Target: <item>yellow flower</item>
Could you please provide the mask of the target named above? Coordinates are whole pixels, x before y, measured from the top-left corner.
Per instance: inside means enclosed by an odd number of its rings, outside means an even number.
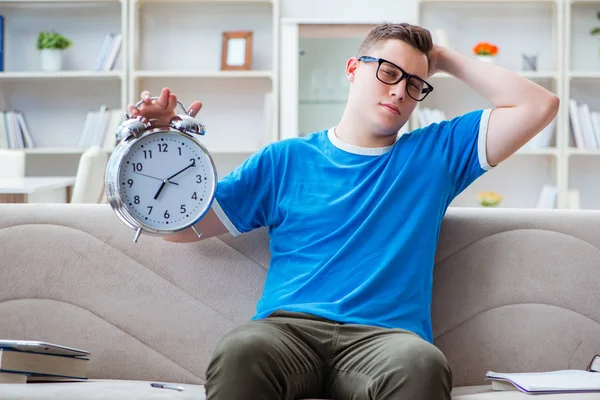
[[[481,192],[477,194],[477,199],[480,205],[484,206],[485,207],[494,207],[498,205],[502,200],[503,199],[502,195],[499,194],[495,192],[487,191],[489,192]]]

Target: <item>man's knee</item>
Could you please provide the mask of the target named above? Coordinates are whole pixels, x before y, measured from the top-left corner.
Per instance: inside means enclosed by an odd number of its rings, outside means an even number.
[[[229,362],[238,364],[254,363],[258,361],[264,356],[268,354],[268,350],[273,339],[273,332],[269,332],[269,326],[259,323],[250,322],[234,329],[225,335],[215,348],[212,362]]]
[[[452,386],[452,373],[446,358],[438,348],[427,342],[420,340],[410,340],[410,342],[398,343],[398,346],[388,347],[382,373],[372,381],[370,391],[377,398],[391,399],[401,395],[416,400],[424,399],[431,400],[444,400],[449,399]]]
[[[412,349],[411,354],[411,368],[415,375],[425,377],[432,379],[446,378],[447,377],[451,378],[451,371],[447,360],[443,353],[435,346],[427,342],[424,342]]]

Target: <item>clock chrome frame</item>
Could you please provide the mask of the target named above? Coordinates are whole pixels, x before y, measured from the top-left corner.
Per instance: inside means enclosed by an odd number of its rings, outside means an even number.
[[[204,145],[192,134],[180,131],[170,126],[154,126],[150,123],[146,125],[146,131],[139,131],[135,134],[133,133],[123,139],[117,146],[115,150],[112,154],[107,164],[105,176],[105,180],[107,199],[115,214],[128,226],[136,231],[134,241],[136,243],[141,233],[153,236],[166,236],[174,233],[183,231],[191,227],[200,238],[202,235],[197,229],[195,225],[207,214],[211,207],[214,200],[218,178],[217,170],[213,159]],[[130,212],[125,204],[121,194],[119,182],[124,160],[135,144],[146,137],[164,133],[168,134],[181,136],[191,140],[207,157],[210,162],[210,167],[212,168],[213,182],[209,190],[209,200],[208,205],[199,217],[180,228],[176,229],[159,229],[153,228],[145,224],[137,218]],[[203,125],[202,128],[200,135],[204,133]]]

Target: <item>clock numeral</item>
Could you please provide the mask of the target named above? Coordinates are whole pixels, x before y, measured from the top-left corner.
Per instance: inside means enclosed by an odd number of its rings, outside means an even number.
[[[136,204],[140,204],[140,198],[137,194],[135,197],[134,195],[134,203]]]
[[[198,193],[194,192],[191,198],[191,199],[196,200],[197,200],[197,194]]]
[[[166,143],[158,143],[158,146],[159,152],[168,152],[168,144]]]
[[[182,148],[180,147],[178,147],[178,152],[180,157],[182,154]]]
[[[201,175],[196,175],[197,181],[196,179],[196,183],[200,183],[202,182],[202,178]]]
[[[191,158],[190,161],[191,165],[194,166],[196,165],[196,160],[193,158]]]
[[[180,212],[182,214],[186,213],[186,210],[185,205],[181,205]]]
[[[170,217],[170,215],[167,209],[164,214],[164,218],[167,219],[171,218]]]
[[[144,158],[147,159],[152,159],[152,151],[150,150],[145,150],[143,151],[144,155]]]
[[[127,183],[129,186],[130,187],[132,187],[134,182],[133,179],[129,179],[128,178]]]
[[[134,172],[141,172],[143,170],[143,166],[142,163],[133,163],[132,166]]]
[[[148,215],[152,214],[151,213],[153,208],[153,206],[147,206],[148,210],[149,208]]]

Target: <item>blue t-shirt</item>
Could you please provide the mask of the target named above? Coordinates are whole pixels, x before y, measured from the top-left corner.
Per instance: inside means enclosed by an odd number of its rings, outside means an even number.
[[[306,137],[286,139],[265,146],[218,183],[213,209],[234,236],[264,226],[269,226],[271,259],[262,296],[257,305],[256,319],[264,318],[278,309],[312,314],[344,323],[353,323],[411,330],[429,342],[433,341],[430,314],[434,260],[442,219],[451,201],[473,181],[491,168],[486,159],[485,144],[490,110],[478,110],[450,120],[430,125],[400,136],[393,145],[383,148],[361,148],[342,142],[332,129],[314,133]]]

